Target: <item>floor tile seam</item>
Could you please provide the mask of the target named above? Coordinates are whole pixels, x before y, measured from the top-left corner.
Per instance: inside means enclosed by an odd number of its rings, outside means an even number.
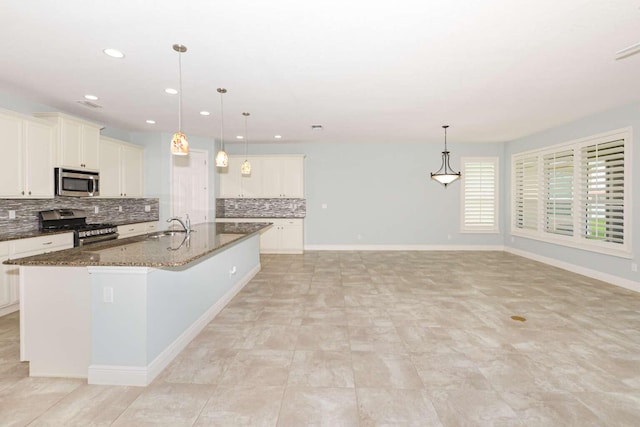
[[[26,425],[29,425],[35,422],[38,418],[42,417],[56,406],[65,398],[70,395],[79,388],[83,386],[83,384],[79,383],[78,384],[78,385],[68,392],[58,398],[58,399],[45,409],[38,415],[37,415],[30,420]],[[31,378],[33,377],[28,377]]]

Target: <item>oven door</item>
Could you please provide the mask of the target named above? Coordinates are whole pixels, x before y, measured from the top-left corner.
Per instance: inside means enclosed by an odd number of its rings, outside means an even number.
[[[55,168],[55,184],[56,182],[55,194],[61,196],[86,197],[99,196],[99,173],[96,171],[81,171],[59,168]]]
[[[83,247],[89,245],[96,243],[117,239],[119,235],[118,233],[111,233],[113,234],[100,235],[90,236],[77,239],[77,246]]]

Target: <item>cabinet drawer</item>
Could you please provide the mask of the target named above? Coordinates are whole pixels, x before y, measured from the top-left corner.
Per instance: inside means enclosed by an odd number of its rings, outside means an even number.
[[[10,252],[11,258],[18,258],[58,250],[68,249],[73,247],[73,233],[65,233],[53,235],[15,240],[11,242],[11,248]]]

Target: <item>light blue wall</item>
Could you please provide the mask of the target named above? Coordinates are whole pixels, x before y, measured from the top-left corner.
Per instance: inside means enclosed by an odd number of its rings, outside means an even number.
[[[578,266],[633,280],[638,280],[638,273],[631,271],[631,262],[638,262],[637,249],[640,242],[640,221],[635,220],[640,212],[640,181],[638,177],[640,165],[640,151],[632,147],[632,158],[626,164],[626,168],[632,167],[631,175],[627,175],[628,169],[625,170],[626,178],[631,181],[632,201],[627,200],[627,207],[631,208],[632,215],[627,215],[627,219],[633,219],[631,233],[631,245],[634,253],[632,260],[580,250],[520,237],[511,237],[509,226],[511,220],[510,209],[511,197],[510,164],[512,154],[550,145],[552,145],[631,126],[635,129],[640,129],[640,103],[612,110],[598,114],[555,128],[507,143],[505,147],[505,166],[506,176],[503,209],[507,227],[504,241],[507,246]]]
[[[503,234],[460,234],[461,182],[452,183],[447,189],[430,179],[430,173],[440,168],[442,140],[423,144],[396,143],[390,144],[339,144],[335,143],[277,144],[253,144],[249,149],[251,154],[305,154],[305,197],[307,201],[307,216],[305,220],[305,245],[503,245]],[[502,164],[503,144],[464,144],[455,142],[450,144],[452,168],[460,168],[460,156],[498,156]],[[243,153],[243,145],[227,144],[228,153]],[[321,204],[326,204],[328,209],[322,209]]]

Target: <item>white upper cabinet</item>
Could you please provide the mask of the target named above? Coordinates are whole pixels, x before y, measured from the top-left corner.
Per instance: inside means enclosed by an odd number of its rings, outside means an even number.
[[[300,155],[265,156],[234,156],[229,156],[229,167],[220,171],[220,198],[304,198],[304,156]],[[250,161],[252,168],[251,176],[241,176],[240,167],[246,158]]]
[[[80,169],[98,170],[99,164],[99,151],[100,125],[60,113],[36,113],[33,115],[47,120],[54,124],[56,128],[56,139],[57,153],[56,166]]]
[[[144,192],[143,187],[143,181],[144,149],[138,146],[106,137],[100,137],[99,152],[100,162],[99,166],[100,176],[100,197],[142,197]]]
[[[54,193],[53,174],[54,128],[46,122],[26,116],[7,111],[0,111],[0,131],[3,136],[3,143],[7,148],[4,155],[0,157],[0,197],[7,198],[52,198]]]

